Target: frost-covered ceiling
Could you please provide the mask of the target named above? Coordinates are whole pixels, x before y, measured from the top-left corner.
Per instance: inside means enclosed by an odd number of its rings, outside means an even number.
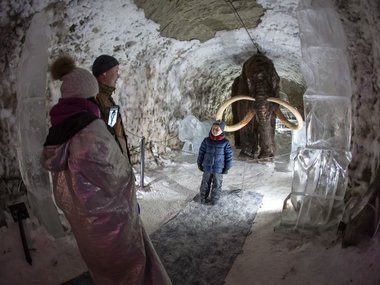
[[[200,0],[180,1],[154,1],[134,0],[137,6],[143,9],[146,17],[160,24],[160,35],[166,37],[174,38],[180,40],[192,40],[196,39],[204,42],[214,37],[216,32],[221,31],[228,31],[245,27],[250,28],[256,28],[261,21],[261,18],[265,12],[262,6],[254,1],[245,0],[239,1],[204,1]]]

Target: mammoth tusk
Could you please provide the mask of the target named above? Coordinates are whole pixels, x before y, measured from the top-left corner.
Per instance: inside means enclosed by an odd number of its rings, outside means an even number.
[[[287,119],[279,109],[275,109],[275,113],[282,122],[289,128],[294,130],[298,130],[302,128],[303,124],[303,120],[300,114],[297,109],[293,107],[288,103],[278,98],[270,97],[266,98],[270,102],[276,103],[286,108],[296,117],[297,121],[297,125],[291,123]],[[216,119],[219,120],[223,118],[223,114],[226,108],[233,103],[237,101],[244,100],[254,101],[256,100],[252,97],[244,95],[239,95],[232,98],[224,102],[218,110],[216,115]],[[239,130],[245,126],[253,119],[255,112],[250,110],[246,115],[241,121],[236,124],[228,126],[227,124],[225,127],[225,132],[233,132]]]
[[[253,97],[242,95],[238,95],[240,96],[235,96],[228,100],[223,103],[222,105],[218,110],[216,114],[216,119],[219,120],[223,118],[223,114],[226,108],[233,103],[237,101],[244,100],[256,101]],[[249,111],[246,115],[241,121],[236,124],[230,126],[226,125],[224,131],[227,132],[233,132],[239,130],[248,124],[253,118],[255,113],[253,111]]]
[[[286,108],[296,117],[297,121],[297,125],[293,124],[290,122],[288,120],[278,108],[274,111],[275,113],[282,122],[289,128],[293,130],[298,130],[302,128],[303,124],[303,120],[300,114],[297,109],[293,107],[288,103],[278,98],[270,97],[266,99],[270,102],[276,103]]]

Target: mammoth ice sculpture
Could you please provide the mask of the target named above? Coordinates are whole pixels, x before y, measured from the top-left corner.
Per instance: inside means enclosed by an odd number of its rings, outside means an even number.
[[[232,105],[233,125],[225,127],[225,132],[235,132],[235,147],[241,148],[241,154],[254,157],[255,153],[260,150],[258,158],[269,158],[274,156],[275,146],[274,136],[275,136],[276,116],[290,129],[298,130],[302,128],[303,121],[299,112],[288,103],[279,98],[279,89],[280,78],[275,70],[273,62],[263,54],[258,53],[248,59],[243,66],[241,75],[236,78],[233,83],[231,93],[231,98],[222,104],[216,115],[217,119],[222,119],[225,109],[234,102],[237,103]],[[297,124],[290,123],[280,109],[280,105],[288,109],[297,118]]]

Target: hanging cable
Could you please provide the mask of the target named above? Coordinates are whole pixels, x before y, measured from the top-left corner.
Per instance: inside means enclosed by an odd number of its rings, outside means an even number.
[[[236,15],[239,20],[243,26],[248,35],[250,39],[257,51],[257,53],[261,53],[261,52],[251,36],[244,22],[240,16],[237,10],[233,4],[232,1],[228,0],[224,0],[228,3],[229,3],[233,11]]]

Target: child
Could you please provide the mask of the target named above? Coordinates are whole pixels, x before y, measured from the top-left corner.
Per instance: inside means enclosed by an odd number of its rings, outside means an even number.
[[[223,178],[222,174],[226,174],[232,165],[232,158],[233,154],[231,146],[228,140],[224,136],[224,131],[225,123],[220,120],[214,122],[211,128],[209,136],[204,139],[199,150],[199,153],[197,161],[198,167],[203,173],[200,189],[201,203],[204,204],[210,201],[212,205],[215,205],[220,197]],[[210,191],[211,185],[212,183],[212,191]],[[211,193],[211,199],[208,198]]]

